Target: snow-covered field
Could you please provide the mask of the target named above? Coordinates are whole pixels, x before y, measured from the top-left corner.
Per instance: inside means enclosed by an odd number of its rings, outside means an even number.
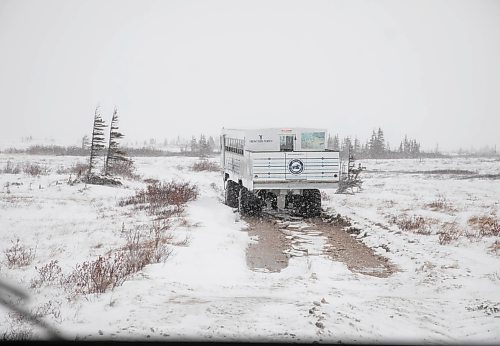
[[[219,172],[192,172],[189,167],[198,159],[173,157],[135,159],[138,172],[144,178],[187,181],[198,185],[200,192],[198,199],[189,203],[184,213],[185,221],[176,223],[172,233],[177,240],[188,239],[187,244],[172,245],[173,253],[164,263],[151,264],[114,289],[98,295],[74,295],[57,283],[30,288],[32,280],[38,277],[37,269],[55,259],[65,273],[71,272],[77,264],[93,259],[125,244],[123,232],[149,223],[151,217],[144,212],[118,206],[118,202],[146,184],[141,181],[126,180],[122,187],[67,185],[69,174],[56,171],[85,160],[77,157],[50,157],[0,154],[0,171],[7,163],[36,162],[51,168],[51,174],[34,177],[24,174],[0,174],[0,280],[23,288],[31,297],[27,303],[19,301],[19,305],[45,316],[45,320],[70,339],[198,340],[363,342],[500,343],[500,255],[490,250],[497,237],[480,235],[476,225],[468,221],[472,218],[486,216],[498,220],[500,216],[500,180],[480,178],[461,179],[472,175],[500,174],[500,160],[479,159],[403,160],[367,160],[362,162],[368,171],[362,173],[364,190],[353,195],[338,195],[326,190],[324,206],[329,213],[339,213],[350,218],[361,231],[359,238],[398,267],[398,271],[385,279],[351,272],[343,263],[335,262],[322,254],[290,258],[288,267],[277,273],[249,270],[245,258],[245,248],[252,242],[239,215],[222,203],[222,180]],[[16,240],[35,251],[33,261],[25,267],[8,268],[5,252]],[[29,326],[0,305],[0,336],[29,331]],[[404,230],[400,220],[420,220],[422,224],[418,231]],[[440,242],[440,232],[453,228],[455,238]],[[34,327],[33,337],[44,337],[43,332]],[[435,170],[449,170],[451,174],[436,174]]]

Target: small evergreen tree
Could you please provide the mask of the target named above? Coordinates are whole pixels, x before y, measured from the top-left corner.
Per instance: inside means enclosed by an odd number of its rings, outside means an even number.
[[[106,159],[104,169],[104,174],[107,175],[120,163],[126,162],[130,161],[125,157],[126,153],[120,149],[118,141],[123,138],[123,134],[119,132],[118,121],[117,108],[115,107],[112,117],[110,128],[109,141]]]
[[[216,146],[214,138],[211,136],[209,136],[208,141],[208,150],[210,154],[214,152]]]
[[[198,146],[200,155],[204,156],[205,155],[208,153],[208,143],[204,134],[201,134],[198,142]]]
[[[354,142],[353,149],[353,153],[355,154],[359,154],[361,151],[361,147],[360,142],[357,137],[355,137]]]
[[[86,150],[88,148],[89,144],[90,144],[88,135],[84,135],[82,138],[81,142],[81,146],[82,150]]]
[[[332,148],[333,150],[338,151],[340,150],[340,147],[338,135],[335,135],[333,139]]]
[[[105,143],[104,130],[107,127],[99,112],[99,106],[97,106],[95,110],[91,142],[90,151],[89,167],[88,170],[87,177],[90,177],[94,168],[96,167],[98,157],[102,152],[105,147]]]
[[[198,144],[196,139],[193,135],[190,143],[190,148],[192,153],[194,153],[198,151]]]

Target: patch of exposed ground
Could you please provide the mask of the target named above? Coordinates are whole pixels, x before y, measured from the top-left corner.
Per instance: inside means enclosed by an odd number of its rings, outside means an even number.
[[[315,236],[326,238],[326,243],[322,250],[322,255],[326,255],[333,260],[345,263],[349,270],[353,272],[379,277],[387,277],[398,270],[388,259],[375,253],[372,249],[345,231],[341,226],[326,222],[318,218],[303,221],[308,225],[294,228],[295,234],[302,233],[308,237]],[[270,272],[278,272],[287,267],[290,254],[294,252],[296,243],[285,228],[290,228],[280,221],[266,217],[259,218],[244,217],[249,226],[247,230],[250,236],[257,237],[256,242],[249,245],[246,254],[247,266],[253,270],[266,270]]]
[[[247,231],[251,237],[257,237],[257,242],[249,245],[246,252],[246,259],[248,267],[253,270],[260,270],[264,269],[270,272],[278,272],[287,267],[289,256],[283,252],[291,247],[291,242],[283,233],[279,231],[279,227],[276,221],[267,218],[245,217],[244,219],[249,225]]]
[[[313,219],[314,228],[318,230],[328,239],[325,251],[333,260],[342,262],[346,264],[350,271],[378,277],[387,277],[397,271],[396,266],[389,261],[388,258],[375,254],[374,250],[357,239],[340,227],[330,223],[322,221],[321,219]]]

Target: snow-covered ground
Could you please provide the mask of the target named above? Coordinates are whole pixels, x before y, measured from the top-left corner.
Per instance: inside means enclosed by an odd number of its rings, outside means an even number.
[[[55,171],[85,160],[77,157],[52,157],[0,154],[0,171],[8,162],[37,162],[52,168],[51,174],[34,177],[23,174],[0,174],[0,280],[23,287],[31,296],[26,309],[33,311],[45,310],[45,319],[69,338],[156,340],[187,340],[397,342],[500,343],[500,257],[489,250],[496,238],[464,236],[441,246],[438,234],[445,224],[454,222],[457,228],[470,235],[477,231],[468,221],[470,217],[489,215],[500,218],[500,181],[484,179],[462,179],[464,174],[429,174],[424,171],[443,170],[466,170],[480,174],[500,174],[500,161],[480,159],[412,160],[367,160],[362,162],[369,171],[362,173],[364,190],[354,195],[338,195],[326,190],[325,210],[349,217],[362,231],[358,237],[398,267],[399,271],[385,279],[351,272],[343,263],[335,262],[321,254],[290,258],[288,267],[277,273],[249,270],[245,258],[245,248],[252,242],[239,215],[222,203],[221,175],[216,172],[193,172],[189,168],[197,158],[136,158],[136,165],[143,178],[188,181],[198,185],[200,194],[197,200],[189,203],[185,211],[186,223],[178,223],[173,232],[179,240],[188,237],[188,246],[173,246],[173,254],[163,263],[149,265],[115,289],[99,295],[70,295],[58,283],[30,289],[31,280],[37,277],[37,269],[56,258],[64,273],[69,273],[78,263],[95,258],[124,244],[123,230],[151,222],[146,213],[118,206],[120,199],[134,194],[135,189],[146,186],[142,181],[125,181],[122,187],[66,185],[69,175]],[[24,245],[36,249],[33,263],[23,268],[7,268],[4,251],[18,238]],[[422,217],[428,224],[426,235],[402,230],[393,222],[405,217]],[[0,335],[27,327],[14,319],[5,308],[0,306]],[[434,210],[427,204],[444,200],[445,208]]]

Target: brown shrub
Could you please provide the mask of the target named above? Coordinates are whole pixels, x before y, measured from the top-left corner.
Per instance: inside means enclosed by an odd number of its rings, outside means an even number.
[[[39,268],[35,267],[38,271],[39,277],[36,279],[32,280],[31,285],[32,288],[39,287],[44,284],[48,283],[52,283],[62,278],[61,274],[62,270],[58,264],[58,260],[52,260],[47,264]]]
[[[8,160],[5,166],[1,171],[2,173],[9,174],[18,174],[21,172],[22,168],[20,164],[18,162],[15,166],[10,160]]]
[[[137,191],[136,195],[118,202],[120,206],[132,205],[137,205],[141,208],[148,208],[153,215],[166,206],[170,205],[175,206],[175,210],[178,212],[182,211],[182,206],[189,201],[192,201],[196,199],[198,195],[198,186],[186,182],[180,183],[173,180],[171,182],[155,183],[149,185],[144,189]]]
[[[390,219],[390,222],[397,225],[401,230],[408,231],[412,231],[419,234],[429,235],[431,232],[429,223],[426,219],[421,216],[410,216],[402,214],[404,215],[394,216]]]
[[[150,230],[149,236],[143,234],[138,230],[126,234],[126,245],[120,249],[103,256],[99,256],[95,261],[87,261],[76,266],[72,273],[64,281],[67,286],[77,293],[87,294],[92,293],[102,293],[109,289],[116,287],[122,284],[128,276],[141,270],[148,264],[157,263],[164,261],[169,257],[172,251],[166,244],[170,238],[163,233],[168,228],[161,223],[161,226],[155,225]]]
[[[496,255],[498,255],[500,252],[500,240],[497,239],[493,244],[489,247],[490,251]]]
[[[221,170],[220,166],[217,164],[213,162],[209,161],[205,159],[206,160],[202,160],[195,162],[191,168],[194,171],[210,171],[217,172]]]
[[[444,223],[442,230],[439,233],[439,243],[442,245],[451,243],[453,241],[457,240],[463,233],[458,224],[454,222]]]
[[[430,203],[426,204],[426,208],[427,207],[435,211],[454,211],[455,209],[444,196],[439,196],[438,198]]]
[[[137,180],[141,178],[140,177],[139,175],[135,173],[135,167],[132,160],[120,160],[118,161],[114,161],[110,166],[108,172],[111,174],[117,175],[123,177]]]
[[[29,175],[33,176],[46,175],[50,173],[50,169],[37,163],[30,163],[28,162],[23,165],[23,172]]]
[[[9,268],[17,267],[21,267],[29,265],[33,261],[35,254],[35,249],[26,247],[26,246],[20,243],[20,239],[17,239],[15,242],[11,240],[12,246],[4,251],[7,260],[7,264]]]
[[[75,174],[77,177],[85,175],[88,170],[88,164],[84,163],[76,163],[72,166],[68,167],[59,167],[56,172],[56,173],[61,174]]]
[[[172,243],[172,245],[184,247],[188,246],[190,244],[191,240],[189,234],[188,236],[187,234],[183,240],[176,241]]]
[[[124,276],[124,257],[122,253],[117,253],[112,256],[110,255],[104,257],[100,255],[95,261],[87,261],[77,265],[71,274],[66,278],[65,283],[68,284],[71,289],[78,293],[88,294],[89,293],[104,293],[108,288],[112,288],[122,283]]]
[[[500,236],[500,221],[496,218],[492,216],[487,215],[485,216],[474,216],[468,219],[468,224],[479,231],[479,236],[483,237],[484,236]]]

